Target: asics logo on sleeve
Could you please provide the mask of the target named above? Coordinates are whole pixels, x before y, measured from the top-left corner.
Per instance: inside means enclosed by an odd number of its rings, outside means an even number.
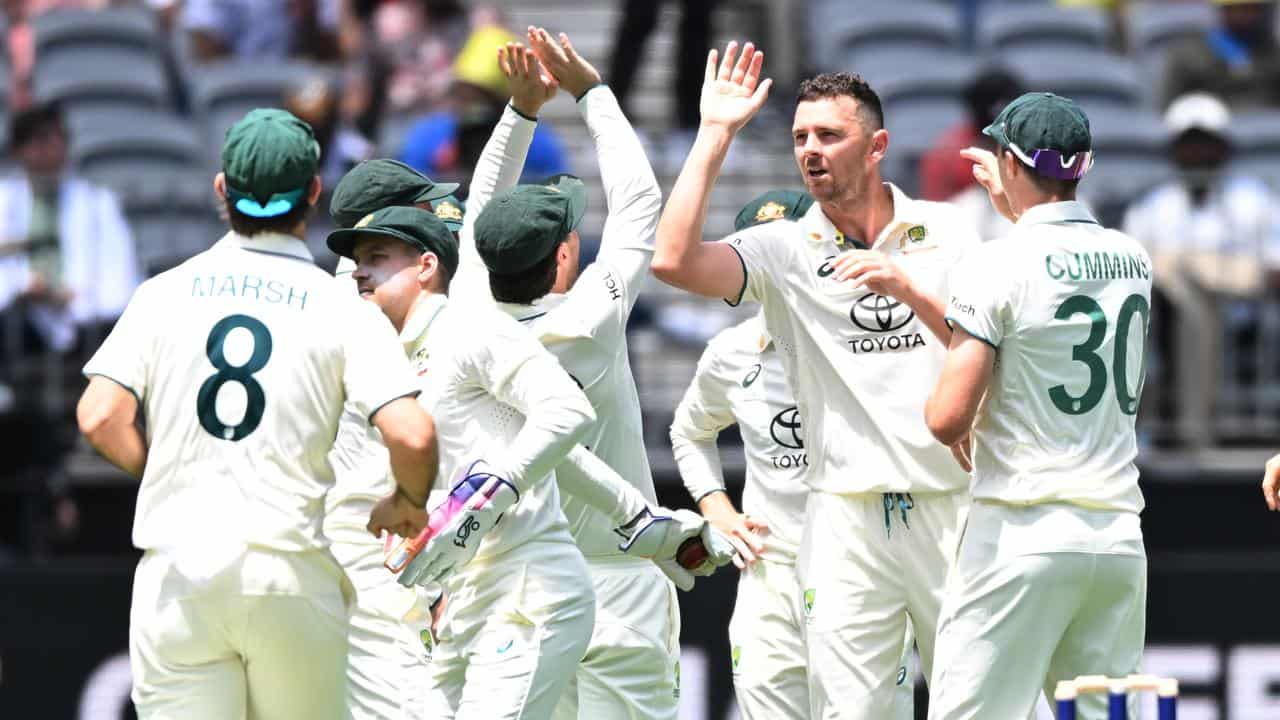
[[[835,269],[831,261],[837,257],[835,256],[830,256],[825,258],[825,262],[817,269],[816,273],[819,278],[825,278],[833,274]]]
[[[480,529],[480,524],[478,520],[473,517],[469,517],[457,529],[453,543],[456,547],[465,548],[471,534]]]

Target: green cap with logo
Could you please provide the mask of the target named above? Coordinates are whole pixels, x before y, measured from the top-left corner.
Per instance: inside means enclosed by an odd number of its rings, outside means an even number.
[[[804,216],[815,201],[807,192],[792,190],[770,190],[760,195],[745,205],[737,215],[734,222],[734,231],[740,231],[748,227],[783,219],[790,220],[797,220]]]
[[[1089,121],[1085,113],[1070,99],[1047,92],[1024,93],[1009,103],[983,132],[997,142],[1001,147],[1009,149],[1026,165],[1034,169],[1038,174],[1064,180],[1075,180],[1083,176],[1092,164],[1092,141]]]
[[[226,134],[221,156],[227,195],[236,211],[252,217],[267,218],[284,215],[306,200],[307,191],[319,165],[320,149],[310,125],[285,110],[260,108],[251,111],[229,129]]]
[[[463,201],[452,194],[432,201],[432,207],[435,214],[452,232],[457,233],[461,230],[463,223],[466,209]]]
[[[327,238],[327,247],[337,255],[353,259],[353,250],[358,240],[365,237],[376,236],[390,237],[406,243],[420,251],[434,253],[452,277],[456,272],[459,260],[458,242],[453,234],[433,212],[410,206],[391,206],[373,212],[361,219],[351,228],[339,229],[331,232]]]
[[[478,252],[490,272],[505,275],[523,272],[547,257],[568,234],[577,228],[586,210],[586,185],[576,176],[561,174],[549,178],[544,184],[515,186],[497,194],[485,207],[475,222],[475,241]]]
[[[437,183],[404,163],[389,159],[373,159],[358,164],[342,178],[334,189],[330,204],[330,216],[340,228],[352,227],[357,221],[376,210],[394,205],[409,205],[432,201],[449,196],[459,188],[458,183]]]

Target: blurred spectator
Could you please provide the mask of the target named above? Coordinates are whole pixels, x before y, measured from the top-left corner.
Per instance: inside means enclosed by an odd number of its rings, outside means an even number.
[[[1238,110],[1265,107],[1280,107],[1280,46],[1277,42],[1274,24],[1274,0],[1213,0],[1219,11],[1220,24],[1203,35],[1187,39],[1173,48],[1167,65],[1162,92],[1162,100],[1166,105],[1175,98],[1193,91],[1204,91],[1220,97],[1229,107]]]
[[[1158,270],[1167,264],[1171,274],[1194,280],[1198,286],[1220,293],[1237,296],[1253,296],[1263,287],[1266,268],[1280,266],[1280,249],[1276,242],[1275,208],[1280,205],[1280,198],[1261,180],[1228,172],[1232,149],[1228,131],[1231,113],[1221,100],[1206,93],[1193,93],[1177,98],[1165,113],[1165,124],[1169,134],[1169,149],[1178,177],[1154,189],[1134,203],[1125,216],[1124,230],[1147,246],[1157,267],[1156,283],[1170,276]]]
[[[379,4],[372,15],[372,30],[374,47],[388,70],[386,98],[389,112],[425,111],[436,108],[446,96],[450,81],[450,68],[469,37],[471,26],[467,10],[459,0],[396,0]]]
[[[675,124],[678,131],[667,135],[670,141],[665,153],[677,168],[681,165],[700,122],[699,101],[708,48],[712,47],[712,15],[718,0],[679,0],[681,15],[675,61],[675,75],[674,92],[676,108]],[[607,79],[627,116],[633,119],[637,116],[630,101],[637,73],[642,63],[647,40],[656,27],[663,4],[662,0],[622,0],[623,16],[617,26]]]
[[[25,108],[30,102],[30,81],[34,63],[35,42],[31,22],[34,18],[46,12],[63,8],[82,9],[97,9],[109,5],[108,0],[4,0],[5,37],[9,71],[9,104],[11,108]]]
[[[184,0],[182,24],[190,36],[192,56],[201,62],[230,57],[274,59],[298,57],[322,61],[335,60],[338,55],[338,31],[341,0],[189,0]]]
[[[6,313],[19,312],[24,316],[24,335],[39,348],[64,352],[75,346],[82,326],[115,320],[141,279],[132,238],[115,193],[67,173],[68,136],[59,110],[54,106],[37,106],[17,113],[12,120],[10,142],[22,171],[0,182],[0,305]]]
[[[360,113],[368,108],[372,100],[370,89],[361,73],[354,72],[335,83],[323,75],[317,75],[302,84],[286,91],[283,107],[310,125],[321,148],[321,161],[320,174],[326,191],[334,187],[344,174],[356,164],[373,156],[374,144],[367,126],[362,126]]]
[[[1123,231],[1143,243],[1152,255],[1154,288],[1151,318],[1157,343],[1153,354],[1179,392],[1161,394],[1162,414],[1207,418],[1217,403],[1216,383],[1204,380],[1221,376],[1227,354],[1237,362],[1224,370],[1236,382],[1249,382],[1257,370],[1248,362],[1256,354],[1249,351],[1257,338],[1260,297],[1280,267],[1276,208],[1280,206],[1280,198],[1259,179],[1231,174],[1228,168],[1232,150],[1228,132],[1231,116],[1224,102],[1207,93],[1192,93],[1176,99],[1166,112],[1165,123],[1169,133],[1169,152],[1179,175],[1133,203],[1125,217]],[[1181,430],[1185,442],[1204,444],[1208,429],[1191,426]],[[1223,337],[1230,352],[1223,353]]]
[[[34,369],[45,375],[63,370],[73,379],[78,377],[79,358],[103,335],[103,327],[116,319],[141,279],[131,235],[114,193],[66,173],[68,137],[57,107],[43,106],[19,111],[12,120],[10,143],[22,171],[0,182],[0,353],[3,381],[12,387],[0,405],[0,430],[6,439],[6,466],[12,473],[10,480],[33,500],[22,507],[43,507],[50,497],[53,526],[67,533],[76,523],[76,506],[62,493],[62,465],[76,435],[69,407],[59,407],[45,396],[46,385],[31,375]],[[19,519],[30,534],[38,535],[42,522],[33,518],[46,513],[24,511]]]
[[[509,97],[506,81],[497,65],[497,48],[516,38],[506,30],[495,26],[486,26],[474,31],[453,65],[453,81],[449,93],[450,109],[426,116],[412,126],[405,138],[400,160],[434,179],[467,183],[493,127],[501,116]],[[539,179],[568,170],[567,158],[561,143],[545,122],[539,122],[532,138],[521,180]]]
[[[1021,82],[1007,71],[997,68],[990,68],[979,74],[964,91],[964,99],[969,117],[941,134],[936,145],[922,157],[920,165],[920,180],[921,196],[926,200],[945,201],[966,189],[976,185],[972,172],[973,163],[960,156],[960,150],[972,146],[993,149],[993,142],[981,132],[1007,103],[1022,93]]]

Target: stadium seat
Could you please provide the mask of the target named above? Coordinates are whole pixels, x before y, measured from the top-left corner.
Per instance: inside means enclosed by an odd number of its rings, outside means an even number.
[[[1015,49],[1031,49],[1043,51],[1053,48],[1105,48],[1111,35],[1110,21],[1102,11],[1094,8],[1067,8],[1046,4],[1010,4],[984,8],[977,18],[976,45],[979,50],[992,51]]]
[[[67,48],[37,62],[33,72],[33,96],[40,102],[59,101],[67,110],[83,104],[97,107],[159,109],[170,106],[169,88],[162,65],[155,56],[132,49],[91,47],[82,49]]]
[[[121,198],[134,236],[140,263],[148,276],[167,270],[211,245],[227,231],[216,211],[210,173],[201,170],[190,169],[156,173],[133,185]]]
[[[210,153],[216,155],[221,146],[226,130],[251,109],[262,107],[280,107],[287,89],[319,74],[331,74],[333,70],[322,65],[299,62],[273,62],[269,72],[264,72],[260,62],[232,60],[190,67],[190,94],[194,113],[204,121],[205,139]]]
[[[1280,151],[1280,110],[1256,110],[1232,114],[1229,132],[1238,152]]]
[[[937,99],[933,100],[913,100],[886,106],[886,127],[889,133],[889,144],[881,170],[884,177],[893,182],[910,195],[918,194],[920,161],[924,154],[933,148],[941,134],[967,117],[967,111],[958,99]]]
[[[1153,52],[1163,53],[1172,44],[1183,38],[1199,34],[1216,24],[1216,16],[1213,9],[1208,3],[1196,2],[1148,2],[1133,3],[1128,9],[1127,26],[1130,51],[1142,58]]]
[[[159,44],[160,34],[154,13],[142,7],[120,7],[96,10],[60,9],[40,14],[32,21],[37,57],[43,60],[66,48],[123,48],[155,53]]]
[[[864,52],[878,50],[923,50],[960,47],[962,43],[962,28],[957,8],[945,4],[907,0],[896,2],[855,4],[851,7],[847,4],[836,12],[832,12],[824,28],[835,49],[844,52]]]
[[[1140,73],[1135,63],[1127,57],[1106,51],[1083,48],[1062,48],[1052,51],[1027,48],[1001,52],[1000,59],[1004,67],[1015,68],[1029,91],[1050,91],[1070,97],[1084,105],[1095,107],[1105,104],[1116,106],[1136,106],[1140,104],[1144,91]]]
[[[979,71],[979,59],[966,53],[943,49],[935,49],[921,52],[902,50],[849,54],[841,63],[841,69],[861,74],[871,85],[885,105],[913,100],[957,99]]]
[[[69,114],[69,127],[72,141],[71,156],[80,172],[121,192],[130,192],[133,186],[147,181],[152,176],[203,167],[203,150],[197,131],[182,119],[165,113],[130,111],[95,111],[90,113],[76,112]]]

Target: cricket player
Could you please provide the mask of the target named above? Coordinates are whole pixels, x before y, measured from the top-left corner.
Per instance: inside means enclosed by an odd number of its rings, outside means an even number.
[[[627,351],[626,324],[645,278],[653,250],[653,236],[661,206],[661,191],[636,134],[596,69],[578,55],[565,34],[557,42],[542,28],[529,28],[529,44],[553,78],[574,97],[595,142],[609,211],[597,259],[579,276],[579,224],[586,208],[586,187],[576,176],[556,176],[543,185],[522,185],[499,192],[477,216],[474,235],[463,235],[463,259],[480,259],[487,274],[487,289],[501,310],[529,329],[556,358],[590,400],[598,419],[581,442],[654,505],[656,495],[644,445],[639,402]],[[658,568],[619,550],[614,520],[570,494],[561,499],[573,536],[587,559],[597,599],[596,621],[591,643],[557,709],[558,719],[676,718],[678,706],[679,616],[675,589]],[[535,123],[524,117],[504,138],[496,130],[494,143],[520,155],[528,146]],[[557,470],[563,481],[577,473],[574,467]],[[519,166],[506,173],[518,177]]]
[[[418,590],[400,585],[384,566],[384,544],[365,530],[372,506],[391,490],[388,455],[380,437],[351,403],[346,404],[339,425],[338,434],[329,458],[335,474],[335,486],[327,495],[323,529],[334,557],[340,562],[356,591],[356,601],[350,613],[347,670],[349,716],[354,720],[422,719],[426,708],[425,681],[433,638],[431,625],[440,608]],[[413,205],[433,211],[453,233],[461,229],[462,205],[452,194],[458,186],[452,183],[436,183],[398,161],[380,159],[362,162],[345,175],[332,192],[329,213],[339,227],[350,227],[377,209],[397,205]],[[341,292],[355,298],[354,262],[343,256],[335,273]]]
[[[389,325],[377,310],[337,290],[328,275],[316,268],[301,236],[322,185],[316,173],[320,151],[309,126],[282,110],[253,110],[228,131],[214,188],[226,205],[232,230],[212,248],[141,285],[113,331],[83,370],[90,379],[77,411],[80,427],[93,446],[114,464],[141,480],[132,540],[144,553],[136,572],[130,619],[130,654],[135,705],[141,718],[346,718],[347,585],[321,534],[324,495],[334,483],[328,460],[344,402],[379,429],[389,453],[395,492],[371,509],[379,524],[412,533],[426,522],[425,502],[437,468],[433,423],[414,399],[418,385]]]
[[[955,330],[946,362],[925,410],[928,426],[940,443],[972,449],[973,501],[949,585],[940,623],[929,716],[938,719],[1021,717],[1027,715],[1042,687],[1051,697],[1057,681],[1087,674],[1121,677],[1138,671],[1145,639],[1147,567],[1139,516],[1144,503],[1137,481],[1135,419],[1143,383],[1143,360],[1152,286],[1150,258],[1138,241],[1103,226],[1075,200],[1077,185],[1093,161],[1088,117],[1071,100],[1047,93],[1028,93],[1012,101],[983,132],[998,143],[998,155],[974,149],[965,151],[998,210],[1016,223],[1008,236],[972,249],[952,272],[947,319]],[[1104,718],[1106,698],[1090,694],[1079,699],[1080,718]]]
[[[675,413],[670,433],[674,455],[684,483],[702,513],[734,543],[743,567],[734,612],[729,628],[734,683],[739,709],[747,720],[771,718],[805,720],[809,717],[807,654],[805,650],[802,593],[795,570],[807,496],[804,476],[808,466],[800,417],[775,346],[758,315],[713,337],[700,360],[694,377]],[[765,192],[743,207],[735,219],[735,231],[777,220],[797,221],[812,207],[813,197],[790,189]],[[747,463],[742,512],[738,512],[727,494],[716,443],[719,433],[735,423],[740,427]],[[905,638],[893,718],[914,718],[913,633],[909,630]]]
[[[926,675],[931,671],[937,613],[965,507],[967,476],[944,447],[934,444],[922,416],[928,385],[940,370],[950,332],[943,319],[946,274],[964,249],[978,242],[954,207],[914,200],[880,178],[879,165],[889,144],[877,95],[860,78],[844,73],[823,74],[802,83],[793,122],[794,156],[815,204],[799,221],[780,220],[736,233],[723,242],[701,242],[710,191],[733,137],[764,103],[771,82],[759,78],[764,56],[748,43],[739,57],[736,43],[730,43],[721,64],[714,49],[707,62],[698,135],[660,219],[653,270],[665,282],[705,296],[760,302],[767,331],[776,347],[805,425],[808,497],[797,571],[803,589],[812,717],[883,718],[891,716],[900,659],[910,618]]]

